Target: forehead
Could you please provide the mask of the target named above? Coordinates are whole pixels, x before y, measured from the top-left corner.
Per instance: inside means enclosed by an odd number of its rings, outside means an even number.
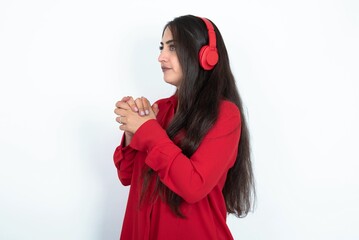
[[[171,30],[167,27],[166,28],[162,37],[163,42],[167,42],[169,40],[173,40],[173,38]]]

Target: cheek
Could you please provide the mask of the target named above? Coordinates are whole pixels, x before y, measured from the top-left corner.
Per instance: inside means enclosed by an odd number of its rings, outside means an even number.
[[[182,73],[182,68],[178,60],[179,59],[176,59],[175,64],[176,68],[176,72],[181,73]]]
[[[178,70],[181,70],[181,66],[178,58],[177,55],[173,55],[171,59],[172,65],[176,67],[175,68]]]

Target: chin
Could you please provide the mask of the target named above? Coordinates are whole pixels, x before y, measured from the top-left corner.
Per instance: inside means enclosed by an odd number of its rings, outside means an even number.
[[[165,82],[172,85],[176,87],[178,87],[178,82],[177,81],[173,81],[166,79],[164,79]]]

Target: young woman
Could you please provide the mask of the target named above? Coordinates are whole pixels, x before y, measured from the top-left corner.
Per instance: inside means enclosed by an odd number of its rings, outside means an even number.
[[[241,101],[231,69],[225,44],[217,27],[207,19],[189,15],[176,18],[165,25],[160,46],[160,54],[158,58],[166,82],[175,86],[177,90],[173,96],[159,100],[151,106],[146,98],[125,97],[116,103],[116,119],[124,133],[121,144],[115,149],[114,160],[120,180],[124,186],[131,185],[120,239],[182,240],[195,239],[234,239],[226,223],[226,218],[228,213],[244,218],[251,209],[255,193],[250,151],[249,135]]]

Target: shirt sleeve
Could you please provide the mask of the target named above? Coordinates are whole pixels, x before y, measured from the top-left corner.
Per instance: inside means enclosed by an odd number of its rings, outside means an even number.
[[[128,145],[129,146],[124,146],[125,136],[126,135],[123,135],[121,143],[115,150],[113,157],[115,166],[116,166],[119,179],[124,186],[127,186],[131,184],[132,174],[134,165],[133,160],[135,156],[137,151]]]
[[[131,147],[140,151],[148,152],[145,161],[147,165],[156,171],[163,183],[189,203],[193,203],[198,201],[205,197],[219,182],[224,175],[233,164],[237,156],[241,125],[239,110],[234,104],[230,103],[221,108],[220,114],[216,123],[203,139],[200,145],[194,154],[189,158],[183,154],[180,148],[169,138],[164,129],[160,126],[156,120],[149,120],[138,129],[131,141]]]

